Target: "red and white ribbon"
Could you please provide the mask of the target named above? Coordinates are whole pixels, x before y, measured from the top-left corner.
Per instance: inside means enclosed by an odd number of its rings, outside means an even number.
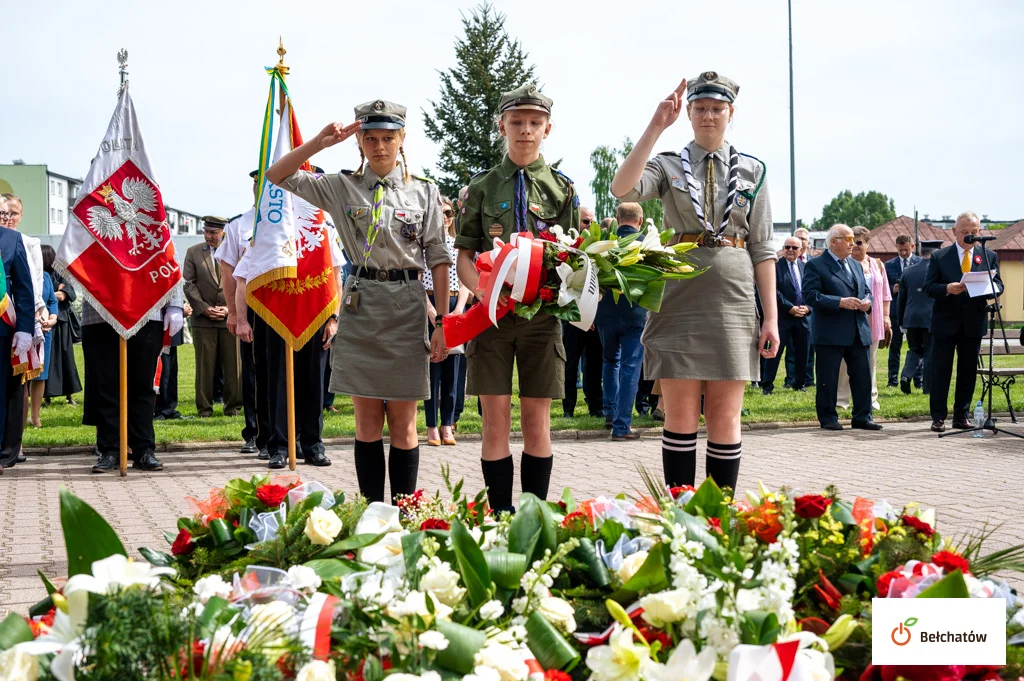
[[[311,597],[300,622],[299,637],[305,648],[310,651],[314,659],[323,660],[327,659],[331,649],[330,638],[332,622],[339,599],[335,596],[318,592]]]

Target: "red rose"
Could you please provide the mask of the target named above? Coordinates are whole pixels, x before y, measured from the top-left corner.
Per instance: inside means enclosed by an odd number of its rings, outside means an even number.
[[[912,528],[929,539],[934,534],[935,530],[927,523],[914,516],[904,515],[902,518],[904,524]]]
[[[554,669],[545,670],[544,677],[544,681],[571,681],[570,675],[560,670]]]
[[[171,552],[174,556],[187,555],[194,551],[195,545],[192,541],[192,536],[187,530],[183,528],[179,532],[172,545]]]
[[[794,498],[794,509],[797,516],[808,519],[821,517],[832,503],[833,499],[820,495],[802,495]]]
[[[420,530],[449,530],[450,526],[448,522],[442,519],[431,518],[421,522]]]
[[[576,239],[572,245],[573,248],[577,248],[577,249],[582,245],[584,241],[584,237],[581,236]]]
[[[557,238],[548,230],[542,230],[537,232],[537,237],[538,239],[550,242],[557,242]]]
[[[683,494],[687,492],[695,492],[694,487],[687,485],[672,487],[669,491],[673,499],[676,499]]]
[[[283,486],[275,484],[264,484],[256,489],[256,495],[257,499],[268,507],[276,508],[286,499],[289,490]]]
[[[712,531],[721,534],[723,533],[721,525],[721,520],[716,517],[707,518],[708,525]]]
[[[540,289],[539,294],[540,299],[545,303],[552,302],[555,297],[555,293],[552,288],[545,287]]]
[[[931,556],[931,562],[935,565],[942,568],[947,574],[955,570],[959,570],[965,575],[970,573],[970,566],[968,560],[955,552],[947,551],[941,551]]]
[[[671,637],[664,631],[649,626],[639,627],[639,632],[650,645],[656,641],[660,641],[663,650],[667,650],[671,648],[673,644]]]
[[[566,262],[569,258],[569,253],[566,251],[562,251],[556,254],[556,258],[562,262]]]
[[[894,571],[890,571],[880,576],[876,583],[876,587],[879,597],[883,598],[887,597],[890,589],[891,582],[902,577],[901,573]]]

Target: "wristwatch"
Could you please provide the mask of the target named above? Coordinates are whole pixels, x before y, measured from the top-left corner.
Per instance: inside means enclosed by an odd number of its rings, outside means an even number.
[[[339,317],[338,318],[338,314],[333,314],[327,319],[330,320],[338,321]]]
[[[442,327],[444,315],[440,314],[438,314],[435,318],[435,328],[440,328]]]

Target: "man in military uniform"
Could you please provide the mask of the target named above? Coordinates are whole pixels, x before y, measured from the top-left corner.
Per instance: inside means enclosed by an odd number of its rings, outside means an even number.
[[[483,413],[482,469],[492,509],[512,509],[512,484],[515,469],[509,446],[513,366],[518,365],[524,447],[521,468],[522,491],[546,498],[552,466],[550,432],[550,400],[563,398],[565,353],[558,319],[542,313],[528,320],[510,314],[468,344],[466,350],[468,361],[467,392],[480,396]],[[458,272],[462,282],[482,298],[474,262],[475,254],[492,250],[495,237],[507,243],[514,232],[539,233],[558,223],[565,230],[579,226],[579,201],[569,178],[548,166],[540,152],[540,146],[551,130],[550,116],[552,101],[531,84],[501,95],[499,131],[507,141],[507,152],[501,163],[471,179],[468,195],[459,217]]]
[[[215,367],[219,358],[224,377],[224,416],[237,416],[242,405],[238,341],[227,327],[228,308],[222,284],[221,266],[214,253],[224,238],[225,219],[213,216],[204,216],[204,243],[194,245],[187,250],[182,269],[185,293],[195,313],[192,323],[196,360],[196,401],[197,413],[200,418],[213,416],[214,379]]]

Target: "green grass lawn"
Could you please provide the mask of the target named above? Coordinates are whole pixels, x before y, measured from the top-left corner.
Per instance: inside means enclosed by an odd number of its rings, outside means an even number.
[[[77,394],[78,406],[70,406],[61,398],[54,398],[52,406],[43,408],[41,414],[42,429],[28,428],[24,437],[25,447],[89,445],[94,442],[94,428],[81,425],[83,394]],[[777,388],[774,395],[764,397],[758,389],[748,388],[745,400],[744,423],[815,421],[814,390],[803,393]],[[207,419],[159,421],[155,424],[157,442],[203,442],[240,440],[242,417],[215,416]],[[928,414],[928,398],[915,390],[909,397],[896,388],[886,388],[887,351],[880,351],[878,361],[878,380],[881,408],[874,416],[879,419],[920,417]],[[195,415],[194,388],[194,346],[186,345],[178,348],[179,374],[179,410],[186,415]],[[325,413],[324,437],[354,437],[355,429],[351,400],[340,395],[334,402],[340,414]],[[552,430],[603,429],[603,419],[585,415],[586,405],[580,390],[576,419],[564,419],[560,403],[556,401],[552,407]],[[458,429],[463,433],[479,433],[481,424],[475,407],[476,399],[469,396]],[[1011,391],[1015,410],[1024,414],[1024,388],[1016,384]],[[996,356],[996,366],[1024,366],[1024,356]],[[1006,411],[1005,399],[999,390],[994,399],[995,411]],[[656,424],[648,417],[635,417],[635,427],[649,427]],[[518,430],[518,399],[513,398],[513,428]],[[84,376],[80,346],[75,346],[80,375]],[[424,415],[421,409],[418,421],[421,433],[425,432]],[[780,367],[779,385],[785,377]],[[976,396],[980,396],[981,384],[979,379]],[[217,404],[215,414],[222,408]]]

